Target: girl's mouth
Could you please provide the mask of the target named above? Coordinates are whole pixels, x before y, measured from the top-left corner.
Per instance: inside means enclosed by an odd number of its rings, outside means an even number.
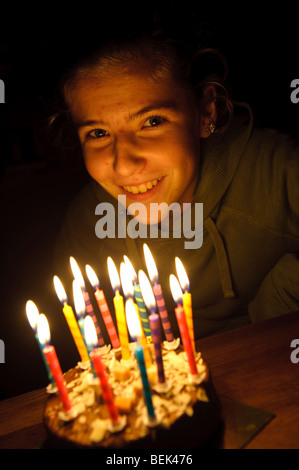
[[[141,185],[122,186],[124,190],[130,193],[134,194],[145,193],[149,191],[155,186],[156,186],[161,179],[162,178],[158,178],[158,179],[153,180],[146,183],[140,184]]]

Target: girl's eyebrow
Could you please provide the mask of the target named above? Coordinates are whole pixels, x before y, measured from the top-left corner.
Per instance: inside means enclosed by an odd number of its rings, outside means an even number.
[[[162,109],[172,110],[176,110],[178,109],[178,105],[176,101],[172,100],[168,101],[161,101],[153,103],[142,108],[136,112],[129,115],[129,120],[133,120],[136,118],[153,111],[158,111]],[[83,121],[76,123],[76,126],[77,130],[84,127],[88,127],[98,125],[104,125],[105,127],[105,122],[104,122],[100,120],[86,120],[88,121]]]
[[[134,119],[150,112],[163,109],[167,109],[176,110],[178,109],[178,105],[176,101],[172,100],[168,101],[161,101],[153,103],[147,106],[146,106],[135,113],[131,114],[129,117],[130,121]]]

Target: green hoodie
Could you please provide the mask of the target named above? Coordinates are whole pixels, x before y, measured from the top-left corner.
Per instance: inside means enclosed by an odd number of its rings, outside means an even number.
[[[155,259],[171,325],[175,336],[179,333],[174,311],[175,304],[169,286],[169,274],[176,274],[174,259],[177,255],[185,266],[190,282],[195,337],[198,338],[299,309],[299,158],[298,145],[289,137],[273,130],[254,128],[251,112],[246,104],[237,104],[235,110],[235,116],[228,130],[201,141],[201,175],[195,194],[195,202],[203,203],[203,242],[199,249],[185,249],[185,238],[162,238],[160,232],[158,238],[112,238],[98,239],[94,231],[99,218],[95,213],[96,206],[102,202],[110,202],[118,210],[118,203],[94,181],[87,185],[74,201],[68,212],[57,249],[57,258],[60,263],[57,273],[70,290],[69,256],[75,256],[84,274],[85,264],[90,264],[96,272],[113,314],[113,293],[107,270],[107,257],[111,255],[118,268],[124,254],[130,257],[136,271],[142,269],[147,273],[143,255],[143,243],[147,242]],[[86,284],[91,294],[90,285],[87,279]],[[99,319],[106,337],[105,328]]]

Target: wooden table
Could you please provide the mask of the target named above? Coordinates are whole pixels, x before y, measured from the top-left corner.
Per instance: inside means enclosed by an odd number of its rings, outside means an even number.
[[[275,416],[244,447],[250,449],[299,449],[299,364],[291,362],[290,355],[293,350],[290,345],[292,340],[299,337],[299,313],[294,312],[287,315],[199,340],[198,347],[209,366],[214,384],[223,406],[223,413],[225,425],[223,447],[227,449],[238,447],[234,445],[237,430],[230,410],[232,401],[267,411]],[[43,388],[0,402],[0,448],[5,449],[37,448],[46,436],[42,422],[43,410],[47,394]]]

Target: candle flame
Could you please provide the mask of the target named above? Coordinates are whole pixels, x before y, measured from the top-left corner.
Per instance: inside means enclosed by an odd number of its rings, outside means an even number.
[[[120,289],[120,279],[115,265],[114,262],[111,257],[109,257],[107,258],[108,270],[112,287],[114,291],[115,293],[115,291]]]
[[[182,262],[179,257],[175,257],[175,261],[177,273],[178,278],[181,286],[183,290],[189,292],[189,289],[190,285],[188,277],[186,271]]]
[[[81,288],[85,288],[85,284],[83,276],[77,262],[74,257],[70,257],[70,263],[74,278],[79,282]]]
[[[87,315],[84,320],[84,333],[86,342],[89,347],[96,347],[98,343],[98,340],[96,331],[94,323],[90,315]]]
[[[150,279],[152,283],[154,283],[158,281],[158,274],[155,262],[151,252],[147,244],[144,244],[143,247],[145,259],[149,276]]]
[[[126,266],[128,270],[128,273],[133,282],[135,283],[137,278],[137,275],[133,266],[129,258],[125,255],[124,257],[124,261]]]
[[[129,275],[127,267],[123,261],[120,266],[120,274],[122,289],[125,296],[126,297],[133,297],[134,293],[134,290],[132,282]]]
[[[49,324],[47,318],[44,314],[40,314],[38,318],[37,327],[37,332],[39,340],[41,344],[45,345],[50,342],[50,331]]]
[[[57,295],[60,302],[63,303],[67,302],[67,296],[63,285],[59,278],[55,275],[53,278],[54,285],[56,292]]]
[[[174,301],[178,304],[182,305],[182,291],[178,280],[172,273],[169,278],[170,282],[170,287]]]
[[[87,276],[91,284],[94,288],[99,287],[100,283],[98,278],[95,272],[91,266],[87,264],[85,268]]]
[[[154,309],[156,312],[156,304],[154,294],[152,288],[152,287],[148,278],[143,270],[139,270],[138,275],[139,283],[143,299],[146,306],[149,311],[150,311]]]
[[[142,332],[140,322],[132,300],[133,299],[128,299],[130,300],[127,300],[125,305],[126,319],[129,332],[132,338],[137,339],[137,338],[142,336]]]
[[[38,309],[36,305],[32,300],[28,300],[26,304],[26,312],[29,323],[32,329],[36,332],[37,330],[37,325],[38,321],[39,313]]]
[[[75,279],[73,282],[73,289],[74,305],[77,316],[80,318],[84,317],[85,313],[85,304],[83,294],[79,282]]]

